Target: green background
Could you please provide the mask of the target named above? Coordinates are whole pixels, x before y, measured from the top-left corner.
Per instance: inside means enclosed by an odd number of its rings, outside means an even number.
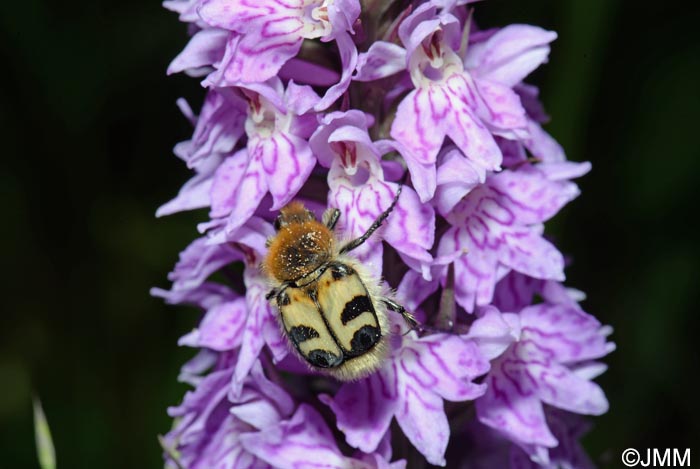
[[[3,224],[1,232],[3,306],[0,315],[0,468],[36,468],[30,395],[35,391],[41,398],[52,429],[60,468],[160,467],[161,457],[155,436],[168,430],[167,406],[178,403],[186,388],[175,382],[179,367],[193,352],[176,347],[176,339],[194,325],[198,317],[194,309],[166,307],[147,293],[151,285],[167,286],[166,276],[182,248],[197,235],[194,224],[205,216],[200,212],[155,220],[155,208],[173,196],[190,174],[171,153],[173,144],[189,137],[191,129],[174,105],[176,97],[187,96],[197,109],[203,95],[196,80],[184,76],[164,77],[167,64],[187,42],[185,27],[156,2],[139,0],[56,2],[25,0],[3,3],[0,27],[1,80],[0,95],[0,143],[4,157],[0,172]],[[547,227],[572,260],[567,283],[588,293],[585,309],[613,327],[618,350],[608,357],[609,371],[598,380],[608,394],[612,410],[598,419],[584,442],[592,458],[604,467],[620,467],[620,452],[627,447],[687,448],[700,441],[700,401],[698,395],[698,264],[698,110],[700,106],[700,40],[696,30],[700,16],[697,2],[659,2],[648,8],[632,0],[542,1],[491,0],[477,5],[476,17],[485,27],[527,21],[559,32],[549,63],[529,80],[538,85],[552,121],[546,128],[563,144],[571,160],[592,160],[593,171],[579,181],[583,193]]]

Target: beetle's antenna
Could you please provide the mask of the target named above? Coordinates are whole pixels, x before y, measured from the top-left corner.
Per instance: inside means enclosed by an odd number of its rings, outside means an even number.
[[[340,249],[339,253],[342,254],[346,253],[358,247],[366,241],[381,225],[386,219],[394,208],[398,200],[402,190],[403,184],[400,184],[398,188],[397,192],[391,204],[375,221],[363,235],[349,242]]]
[[[332,231],[333,231],[340,217],[341,213],[339,209],[335,208],[328,208],[324,213],[322,219],[322,223],[328,227]]]

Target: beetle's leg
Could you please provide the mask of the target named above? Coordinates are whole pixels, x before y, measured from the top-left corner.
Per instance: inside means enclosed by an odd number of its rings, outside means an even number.
[[[340,216],[340,210],[336,208],[328,208],[324,213],[322,217],[322,223],[328,227],[332,231],[335,227]]]
[[[279,294],[279,290],[278,290],[274,288],[267,293],[265,297],[268,301],[275,297]]]
[[[419,326],[418,322],[412,314],[406,310],[403,306],[391,299],[387,298],[383,298],[382,301],[388,308],[400,314],[409,326],[410,326],[411,330],[415,329]]]
[[[365,242],[381,225],[389,215],[394,208],[397,202],[403,186],[399,185],[396,195],[390,206],[381,214],[363,235],[349,242],[339,250],[341,255],[356,248]]]
[[[281,294],[289,287],[296,287],[296,283],[292,281],[288,281],[281,284],[279,288],[273,288],[267,293],[265,297],[268,301],[273,298],[277,298]]]

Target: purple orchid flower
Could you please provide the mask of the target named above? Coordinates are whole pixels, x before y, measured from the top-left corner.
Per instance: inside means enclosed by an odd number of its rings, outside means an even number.
[[[315,126],[315,115],[309,111],[319,99],[310,87],[296,85],[291,81],[284,92],[280,80],[269,84],[257,84],[241,89],[249,104],[249,114],[245,122],[245,128],[248,139],[246,147],[230,156],[219,166],[214,175],[211,191],[211,214],[213,218],[227,217],[226,234],[232,234],[252,216],[265,195],[269,192],[273,200],[272,210],[278,210],[285,205],[295,196],[310,174],[316,161],[306,140]]]
[[[568,161],[563,149],[543,126],[548,119],[539,100],[539,89],[522,81],[546,60],[556,34],[527,24],[479,30],[469,0],[420,0],[393,18],[391,2],[347,0],[169,0],[164,4],[189,25],[190,41],[167,69],[201,78],[207,93],[198,117],[182,99],[177,103],[195,128],[192,138],[178,144],[173,151],[194,173],[175,198],[158,209],[158,215],[208,207],[210,217],[197,226],[202,236],[187,246],[169,277],[172,287],[151,291],[169,303],[194,305],[203,312],[199,323],[178,342],[198,351],[182,368],[178,379],[195,387],[170,414],[177,420],[163,440],[167,467],[232,469],[266,467],[397,468],[429,464],[471,468],[591,467],[578,442],[586,423],[582,416],[603,414],[609,405],[601,388],[592,380],[606,369],[598,360],[615,348],[606,338],[612,331],[578,306],[584,294],[564,286],[564,257],[544,234],[544,224],[580,193],[572,180],[590,171],[590,163]],[[262,269],[277,212],[296,198],[319,218],[330,207],[341,212],[333,231],[341,241],[359,238],[394,201],[393,211],[365,243],[346,254],[362,264],[379,294],[397,302],[417,317],[421,325],[410,331],[398,314],[386,310],[388,325],[382,325],[387,352],[377,371],[355,381],[340,383],[300,360],[278,319],[279,313],[269,298],[273,284]]]
[[[442,236],[437,253],[442,255],[462,250],[468,253],[454,261],[456,301],[470,313],[477,306],[491,303],[496,282],[512,269],[536,278],[559,280],[564,280],[564,259],[553,245],[542,237],[542,224],[557,212],[564,205],[578,195],[578,187],[569,181],[550,181],[537,171],[524,169],[519,171],[504,171],[488,178],[486,182],[465,196],[448,216],[451,228]]]
[[[166,447],[171,451],[166,456],[170,468],[185,467],[193,469],[222,469],[271,467],[246,449],[242,441],[246,435],[260,433],[293,413],[294,403],[284,390],[264,376],[260,363],[255,363],[238,399],[231,399],[228,387],[233,369],[229,366],[230,356],[222,355],[214,369],[198,383],[196,389],[188,393],[180,406],[169,409],[169,414],[180,420],[164,439]]]
[[[198,12],[203,21],[210,26],[236,32],[229,36],[224,56],[218,67],[218,72],[209,76],[206,81],[206,85],[227,86],[264,82],[277,75],[285,64],[297,55],[304,39],[320,39],[324,41],[336,41],[344,72],[339,82],[330,87],[323,99],[316,104],[318,111],[327,108],[346,90],[357,61],[357,52],[350,35],[360,12],[359,0],[294,0],[286,2],[271,0],[204,0],[199,7]]]
[[[365,452],[374,451],[385,435],[394,416],[409,440],[425,457],[430,464],[445,465],[444,454],[449,438],[450,429],[443,407],[443,399],[457,402],[476,399],[486,391],[483,385],[472,383],[473,379],[488,372],[489,364],[480,353],[475,343],[455,335],[436,334],[425,337],[405,336],[394,348],[391,356],[384,367],[375,374],[356,383],[345,384],[333,398],[326,395],[319,396],[336,414],[339,429],[344,433],[349,444]]]
[[[465,54],[463,40],[467,31],[463,32],[459,19],[443,9],[439,14],[435,4],[424,3],[400,25],[399,34],[406,49],[390,43],[376,42],[359,60],[356,80],[371,81],[405,70],[409,75],[415,89],[401,101],[390,134],[401,144],[402,152],[422,201],[432,198],[437,184],[436,159],[445,137],[450,137],[458,148],[474,165],[483,182],[484,170],[499,170],[502,156],[493,136],[516,139],[528,137],[528,123],[520,99],[512,88],[540,64],[545,61],[549,51],[548,45],[557,35],[534,27],[519,25],[504,28],[483,42],[470,44]]]
[[[543,404],[580,414],[599,415],[607,411],[608,404],[600,387],[590,380],[605,371],[605,367],[593,361],[611,352],[616,347],[605,339],[611,332],[610,327],[604,327],[591,316],[582,311],[572,299],[564,300],[566,292],[559,290],[559,303],[546,303],[525,307],[517,313],[499,313],[495,307],[487,307],[471,329],[468,336],[483,346],[482,350],[491,360],[492,369],[486,379],[487,391],[476,403],[479,420],[498,431],[517,444],[535,461],[549,465],[548,448],[556,447],[559,443],[547,425]]]
[[[581,446],[579,440],[590,428],[589,422],[577,415],[554,408],[548,407],[545,412],[547,423],[553,434],[559,442],[558,446],[549,451],[549,463],[541,464],[532,460],[521,448],[502,436],[499,432],[482,424],[476,419],[469,422],[460,437],[464,441],[472,443],[464,446],[459,453],[462,462],[460,468],[469,469],[484,469],[499,468],[522,469],[591,469],[595,467]]]
[[[342,234],[350,240],[362,235],[385,209],[390,206],[398,190],[398,183],[385,181],[381,155],[391,149],[381,143],[372,142],[369,136],[366,116],[357,110],[344,113],[332,113],[327,115],[310,139],[310,144],[321,165],[328,168],[329,206],[340,209],[343,216],[339,223]],[[435,220],[434,212],[431,207],[420,204],[416,192],[406,186],[403,191],[392,214],[388,219],[381,237],[396,249],[406,263],[420,271],[422,266],[431,264],[432,258],[428,251],[433,245]],[[373,270],[378,277],[381,273],[383,248],[379,241],[370,240],[354,252],[356,256]]]

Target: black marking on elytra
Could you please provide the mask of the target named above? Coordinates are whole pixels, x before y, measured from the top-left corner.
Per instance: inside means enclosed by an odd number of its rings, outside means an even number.
[[[332,276],[334,280],[339,280],[347,276],[354,274],[354,270],[348,266],[344,264],[334,264],[331,269]]]
[[[365,353],[377,344],[381,338],[381,333],[379,328],[371,325],[365,325],[355,332],[351,341],[351,351],[347,353],[350,356],[357,356]]]
[[[297,345],[301,344],[307,340],[320,337],[318,332],[314,328],[306,326],[295,326],[290,329],[289,334],[291,340]]]
[[[365,312],[371,312],[374,316],[374,308],[368,296],[366,295],[358,295],[348,302],[346,304],[341,314],[341,321],[344,326],[350,321]]]
[[[328,368],[335,367],[341,364],[343,360],[342,356],[340,357],[330,352],[323,350],[319,349],[315,349],[310,352],[306,358],[308,362],[317,367],[322,368]]]
[[[277,297],[277,301],[278,307],[286,306],[290,304],[291,301],[288,294],[285,292],[281,292]]]

